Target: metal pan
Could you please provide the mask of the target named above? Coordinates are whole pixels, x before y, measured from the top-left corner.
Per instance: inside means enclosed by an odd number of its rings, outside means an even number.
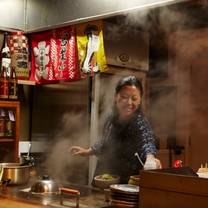
[[[2,181],[6,181],[10,180],[9,186],[10,185],[19,185],[26,184],[28,182],[30,177],[30,173],[32,165],[22,165],[19,163],[0,163],[0,167],[1,165],[3,167],[2,180]]]

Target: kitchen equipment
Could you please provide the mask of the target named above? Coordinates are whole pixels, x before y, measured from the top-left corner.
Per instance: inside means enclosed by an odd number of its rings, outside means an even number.
[[[109,188],[110,185],[114,184],[118,184],[120,181],[120,177],[118,175],[114,175],[104,174],[103,175],[99,175],[94,177],[95,186],[99,188],[105,189]]]
[[[30,165],[34,166],[35,165],[35,161],[33,157],[31,156],[28,157],[27,155],[21,155],[20,158],[20,162],[21,166]]]
[[[30,170],[32,166],[30,165],[22,165],[19,163],[0,163],[0,164],[3,168],[3,172],[2,181],[5,181],[10,180],[9,186],[10,185],[18,185],[25,184],[29,181],[30,175]]]
[[[59,185],[54,181],[49,178],[49,176],[45,175],[41,179],[37,181],[32,185],[31,190],[32,193],[48,193],[59,194]]]
[[[31,143],[29,143],[28,146],[28,150],[26,155],[23,155],[23,153],[20,157],[20,161],[21,165],[30,165],[34,166],[35,165],[35,161],[33,157],[30,155],[31,149]]]
[[[133,155],[137,157],[142,166],[144,166],[144,164],[139,156],[139,154],[137,152]]]
[[[52,195],[50,194],[60,195],[60,204],[63,205],[64,205],[63,198],[64,195],[72,195],[76,197],[76,208],[80,207],[79,206],[79,204],[80,192],[77,190],[66,188],[63,187],[54,181],[50,179],[51,178],[47,175],[44,175],[41,179],[34,183],[31,188],[30,191],[32,194],[39,194]]]

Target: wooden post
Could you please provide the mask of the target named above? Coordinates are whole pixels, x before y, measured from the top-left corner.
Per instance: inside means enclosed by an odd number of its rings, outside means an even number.
[[[91,111],[90,130],[90,146],[96,142],[98,138],[99,128],[98,129],[99,123],[99,114],[98,116],[99,109],[99,105],[100,87],[100,74],[96,74],[93,79],[92,85],[92,92],[91,107]],[[94,157],[90,157],[89,162],[89,175],[88,184],[90,185],[92,181],[96,165],[97,161],[96,157],[92,156]]]

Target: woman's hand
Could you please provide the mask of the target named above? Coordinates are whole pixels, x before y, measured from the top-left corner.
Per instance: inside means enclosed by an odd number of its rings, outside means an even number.
[[[85,149],[87,148],[83,148],[79,146],[72,146],[70,149],[71,154],[73,155],[88,156],[92,154],[92,149],[91,148]]]
[[[151,154],[148,154],[146,158],[146,160],[144,166],[144,170],[157,169],[161,169],[162,167],[161,163],[159,159],[155,158],[155,156]]]

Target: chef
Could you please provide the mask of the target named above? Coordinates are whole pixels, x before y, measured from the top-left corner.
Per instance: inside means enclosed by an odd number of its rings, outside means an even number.
[[[95,144],[88,148],[84,148],[79,146],[72,146],[69,151],[74,155],[86,156],[95,155],[98,157],[97,168],[96,166],[95,175],[106,174],[112,174],[119,175],[122,183],[127,183],[131,175],[138,175],[140,169],[154,169],[161,168],[161,163],[156,157],[155,137],[151,127],[141,108],[141,104],[143,92],[142,83],[134,76],[127,76],[119,80],[115,88],[114,104],[110,115],[106,119],[101,139],[96,142]]]

